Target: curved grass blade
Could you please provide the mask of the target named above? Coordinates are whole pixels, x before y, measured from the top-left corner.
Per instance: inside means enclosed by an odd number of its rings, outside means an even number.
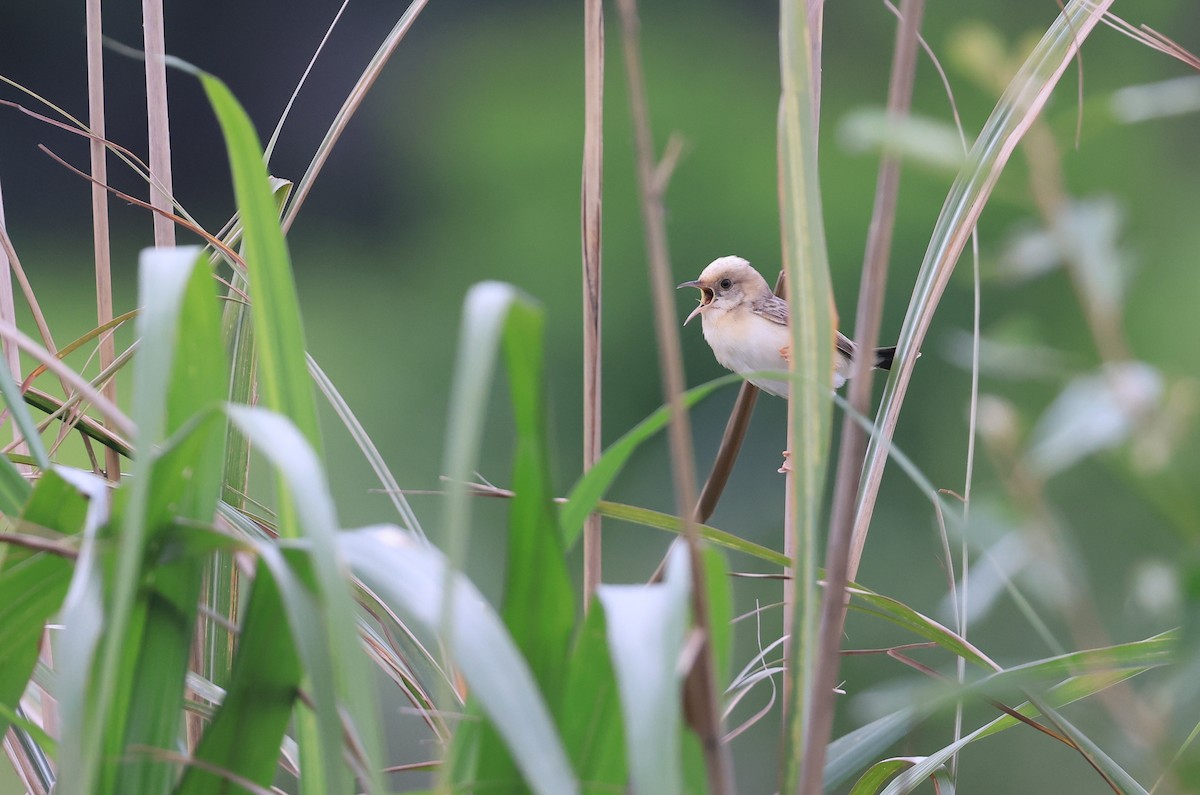
[[[863,550],[888,451],[919,351],[941,296],[964,247],[1016,145],[1037,116],[1075,53],[1111,4],[1112,0],[1073,0],[1067,4],[1018,71],[978,137],[938,216],[899,335],[895,363],[888,378],[876,417],[877,432],[869,440],[856,509],[848,578],[854,579]]]
[[[339,391],[311,355],[306,355],[309,372],[318,388],[353,439],[379,479],[381,486],[403,521],[405,529],[422,538],[426,537],[419,521],[379,451]]]
[[[1021,724],[1015,717],[1004,715],[988,723],[973,732],[925,757],[911,768],[903,772],[884,789],[881,795],[903,795],[913,790],[962,749],[977,740]],[[1137,675],[1140,670],[1087,674],[1067,680],[1050,690],[1040,701],[1044,705],[1052,705],[1057,708],[1094,694]],[[1027,717],[1036,717],[1040,712],[1033,704],[1026,702],[1014,710]]]
[[[641,444],[664,428],[670,420],[670,410],[668,406],[662,406],[612,444],[586,474],[577,481],[570,491],[566,503],[561,510],[560,518],[565,548],[570,550],[580,537],[586,517],[594,510],[633,453]],[[719,378],[688,390],[682,397],[684,404],[690,408],[720,387],[732,383],[739,383],[743,378],[736,374]]]
[[[257,374],[262,393],[262,405],[288,417],[319,453],[320,441],[314,395],[306,367],[304,337],[291,261],[280,225],[276,203],[264,162],[261,144],[249,118],[223,82],[210,74],[199,72],[199,77],[220,124],[226,141],[239,213],[243,227],[243,248],[251,293],[258,361]]]
[[[561,703],[564,677],[575,615],[572,586],[563,551],[551,479],[545,423],[543,360],[544,312],[524,296],[514,295],[504,321],[502,345],[516,433],[513,473],[514,495],[510,503],[504,598],[500,610],[509,631],[528,664],[548,704]],[[485,726],[479,739],[478,766],[469,779],[493,783],[512,781],[516,790],[516,769],[501,739],[492,728]]]
[[[334,504],[317,454],[299,429],[286,418],[267,410],[242,406],[229,406],[225,411],[241,432],[276,468],[294,505],[292,515],[298,518],[300,532],[307,538],[320,609],[314,612],[324,623],[318,629],[323,643],[341,652],[320,664],[330,666],[331,670],[308,667],[307,673],[313,680],[319,730],[323,777],[329,791],[339,791],[341,778],[342,722],[337,710],[345,709],[348,714],[351,747],[361,756],[361,769],[367,777],[362,783],[370,792],[383,792],[378,763],[381,747],[378,706],[357,630],[355,605],[335,540],[338,529]],[[295,638],[303,655],[307,647],[302,636]]]
[[[894,757],[879,761],[864,774],[850,791],[850,795],[876,795],[885,784],[889,780],[901,772],[910,768],[922,760],[918,757]],[[938,795],[952,795],[955,789],[944,766],[934,771],[931,777],[934,781],[935,788]]]
[[[666,513],[631,505],[600,500],[595,505],[595,511],[603,516],[674,533],[678,535],[682,533],[682,524],[678,517]],[[739,552],[774,565],[784,567],[789,566],[789,559],[781,553],[709,525],[697,524],[696,526],[701,536],[708,541],[734,551]]]
[[[338,549],[365,584],[400,615],[433,634],[448,626],[450,631],[441,638],[486,715],[504,739],[529,788],[539,795],[575,795],[580,789],[551,716],[529,668],[503,624],[469,580],[453,571],[452,563],[436,549],[394,528],[379,526],[340,534],[337,539]],[[455,614],[446,622],[443,616],[446,589],[454,589],[450,603]]]

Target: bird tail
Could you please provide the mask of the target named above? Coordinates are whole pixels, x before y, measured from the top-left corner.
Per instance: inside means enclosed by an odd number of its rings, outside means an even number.
[[[875,353],[876,359],[873,367],[884,370],[890,370],[892,366],[896,350],[895,346],[883,347],[875,349]]]

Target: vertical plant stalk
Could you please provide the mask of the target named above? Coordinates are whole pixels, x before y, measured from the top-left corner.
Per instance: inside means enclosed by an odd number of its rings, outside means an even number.
[[[170,247],[175,245],[175,227],[167,213],[171,212],[173,190],[165,57],[165,38],[162,0],[142,0],[144,39],[150,178],[150,198],[152,206],[164,212],[153,214],[155,247]]]
[[[684,706],[687,719],[699,737],[705,760],[709,791],[714,795],[731,795],[734,791],[732,766],[727,746],[722,742],[721,715],[713,660],[704,564],[700,552],[701,539],[690,511],[695,502],[695,477],[689,419],[683,400],[684,380],[680,340],[674,312],[663,198],[670,170],[656,165],[641,58],[636,0],[618,0],[635,142],[637,173],[645,231],[650,281],[654,299],[656,335],[665,396],[672,410],[669,431],[676,509],[681,521],[690,564],[693,620],[700,639],[700,648],[684,683]]]
[[[582,281],[583,313],[583,465],[585,473],[595,464],[602,452],[601,417],[602,402],[601,313],[602,262],[601,255],[602,207],[604,29],[602,0],[585,0],[584,9],[585,67],[585,118],[581,208],[583,276]],[[602,540],[600,515],[593,512],[584,524],[584,610],[588,611],[595,590],[602,580]]]
[[[781,95],[778,124],[779,192],[782,249],[790,317],[791,354],[789,367],[792,378],[788,406],[788,447],[792,454],[785,492],[785,551],[792,563],[784,591],[785,653],[782,792],[799,792],[801,785],[801,754],[811,721],[811,700],[817,633],[817,543],[829,449],[835,316],[831,293],[821,204],[817,157],[817,92],[820,71],[813,64],[821,31],[809,24],[821,21],[818,5],[794,0],[780,0],[780,53]]]
[[[964,247],[1007,161],[1040,112],[1073,56],[1111,4],[1113,0],[1072,0],[1054,21],[1012,81],[981,132],[949,194],[934,229],[900,333],[896,361],[875,422],[876,431],[868,445],[862,485],[857,501],[848,575],[853,580],[860,561],[891,441],[915,363],[915,355],[930,325],[934,311]]]
[[[86,0],[86,26],[87,74],[89,109],[89,127],[94,137],[89,141],[90,151],[92,186],[93,239],[96,283],[97,318],[99,326],[111,322],[113,315],[108,206],[105,186],[107,182],[106,150],[102,140],[105,136],[102,22],[101,0]],[[111,331],[99,338],[99,361],[101,370],[108,368],[115,358],[115,344]],[[110,481],[117,482],[120,478],[120,455],[110,448],[105,448],[105,472]],[[117,401],[117,385],[114,377],[104,385],[103,394],[114,405]]]
[[[834,694],[840,660],[840,648],[848,600],[845,592],[855,505],[866,446],[866,433],[851,413],[844,416],[825,564],[826,579],[818,639],[818,650],[810,700],[812,707],[812,721],[806,735],[802,767],[805,793],[821,792],[826,748],[830,740],[835,707]],[[901,162],[899,156],[885,151],[880,163],[870,226],[865,253],[854,329],[860,353],[853,361],[848,393],[852,411],[862,416],[867,413],[872,391],[872,355],[878,342],[899,187]],[[924,0],[902,0],[890,76],[887,109],[889,124],[905,118],[910,110],[915,75],[918,34],[924,9]]]

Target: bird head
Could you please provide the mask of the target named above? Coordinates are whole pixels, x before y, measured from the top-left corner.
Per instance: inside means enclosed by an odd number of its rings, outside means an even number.
[[[693,287],[701,291],[700,303],[685,319],[684,326],[700,313],[719,314],[728,311],[747,301],[771,294],[770,287],[762,276],[743,258],[736,256],[727,256],[715,260],[706,267],[698,279],[682,283],[676,288]]]

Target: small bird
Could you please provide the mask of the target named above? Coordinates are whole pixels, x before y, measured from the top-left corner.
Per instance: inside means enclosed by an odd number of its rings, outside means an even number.
[[[684,325],[700,314],[705,339],[712,349],[718,362],[729,370],[742,374],[764,371],[787,371],[790,348],[789,311],[787,302],[775,295],[763,276],[740,256],[726,256],[715,260],[706,267],[698,279],[680,284],[677,288],[694,287],[701,291],[700,304],[685,318]],[[841,387],[850,375],[852,358],[857,354],[857,345],[838,331],[836,338],[833,379],[835,388]],[[789,382],[751,376],[747,380],[768,393],[785,398],[789,395]],[[884,347],[875,349],[873,367],[886,370],[891,369],[896,347]]]

